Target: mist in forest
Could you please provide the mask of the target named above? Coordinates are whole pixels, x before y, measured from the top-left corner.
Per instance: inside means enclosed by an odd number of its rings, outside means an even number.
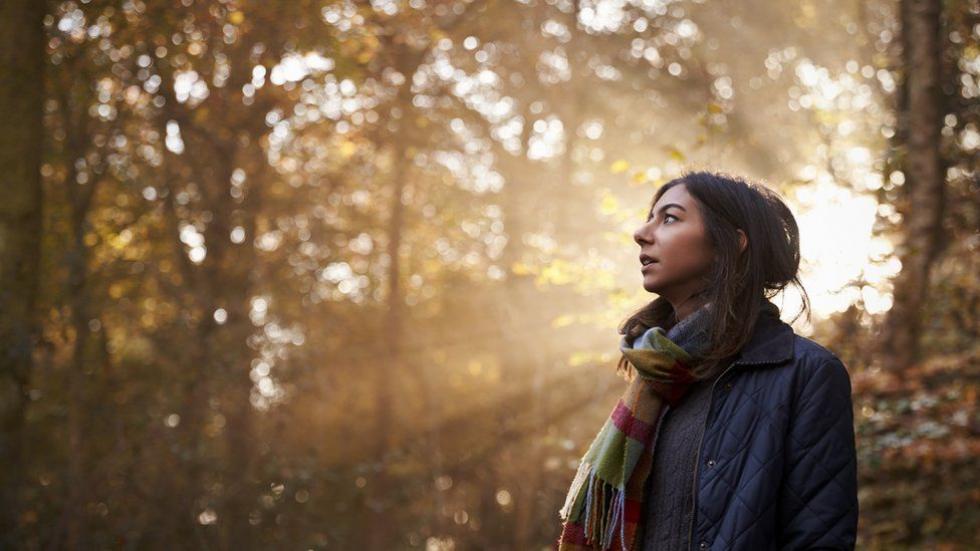
[[[626,384],[616,372],[620,323],[655,296],[643,291],[633,231],[644,221],[657,188],[690,170],[712,170],[740,176],[778,191],[800,222],[803,281],[811,311],[793,287],[773,299],[797,332],[827,346],[846,364],[853,384],[861,507],[858,546],[864,549],[967,549],[978,537],[978,426],[978,155],[980,131],[980,6],[971,1],[401,0],[344,1],[8,0],[0,8],[0,107],[7,129],[0,139],[0,175],[7,198],[0,207],[0,495],[0,547],[15,549],[546,549],[559,535],[558,511],[579,459]]]

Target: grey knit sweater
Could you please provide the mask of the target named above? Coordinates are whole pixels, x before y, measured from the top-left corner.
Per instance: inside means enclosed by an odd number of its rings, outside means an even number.
[[[694,385],[682,403],[668,411],[663,420],[658,434],[651,473],[647,480],[642,518],[642,549],[646,551],[670,551],[687,549],[693,509],[694,472],[697,450],[707,413],[712,381],[702,381]]]

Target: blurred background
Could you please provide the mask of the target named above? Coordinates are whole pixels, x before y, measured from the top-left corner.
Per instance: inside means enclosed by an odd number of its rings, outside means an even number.
[[[659,185],[691,169],[736,173],[779,191],[799,219],[811,316],[796,316],[802,300],[795,289],[774,299],[798,333],[817,340],[843,359],[852,377],[860,468],[860,549],[967,549],[980,540],[978,470],[978,156],[980,126],[980,6],[972,0],[470,0],[220,0],[5,0],[0,8],[0,107],[5,127],[0,139],[0,485],[4,549],[544,549],[559,536],[559,507],[578,461],[624,387],[616,372],[618,324],[653,296],[643,291],[633,234]]]

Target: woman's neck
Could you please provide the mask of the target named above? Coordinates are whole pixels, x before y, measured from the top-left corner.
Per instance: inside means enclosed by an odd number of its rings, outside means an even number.
[[[674,313],[675,323],[678,323],[690,315],[707,302],[707,297],[700,295],[693,295],[678,305],[674,305]]]

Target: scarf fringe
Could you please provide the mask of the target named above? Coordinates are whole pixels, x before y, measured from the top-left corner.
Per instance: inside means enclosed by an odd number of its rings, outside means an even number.
[[[625,504],[625,491],[611,485],[599,478],[591,464],[582,461],[574,478],[564,504],[559,513],[562,519],[567,521],[571,516],[573,521],[584,515],[583,523],[586,541],[592,544],[598,542],[602,550],[610,548],[614,538],[618,535],[623,536],[623,523]],[[583,504],[584,508],[581,512],[573,511],[584,486],[585,494]]]
[[[560,518],[563,520],[568,520],[580,490],[593,471],[592,467],[587,461],[582,461],[579,466],[575,476],[572,482],[564,504],[559,511]]]

